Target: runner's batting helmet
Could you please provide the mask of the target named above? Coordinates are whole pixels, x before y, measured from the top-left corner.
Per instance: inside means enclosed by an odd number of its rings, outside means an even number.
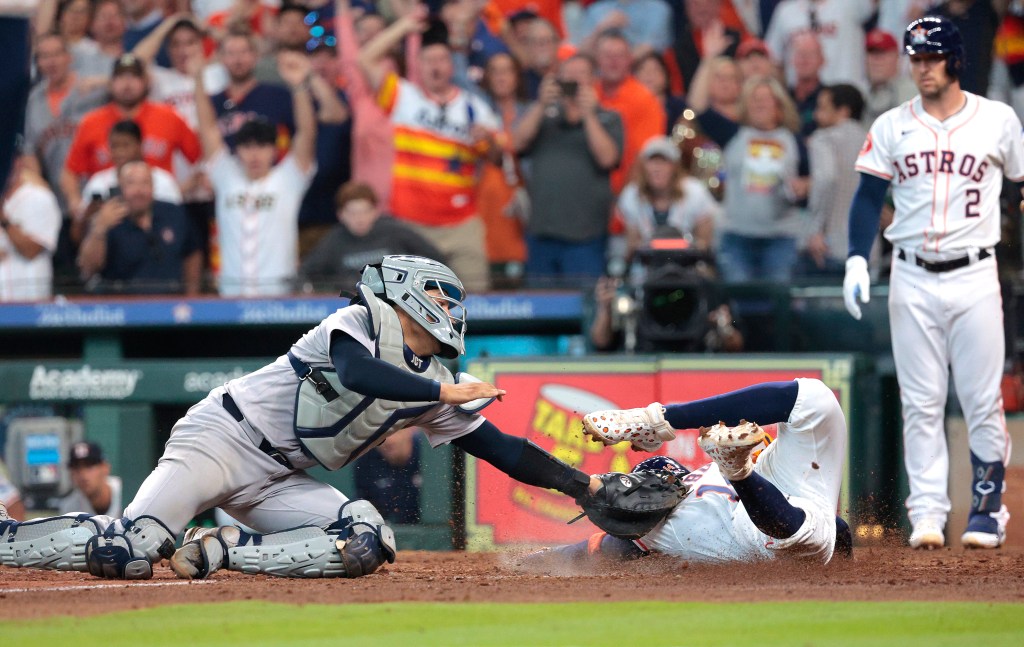
[[[940,16],[925,16],[910,23],[904,33],[904,49],[907,55],[924,54],[940,54],[946,56],[946,70],[948,75],[954,78],[958,77],[963,65],[964,53],[963,41],[958,28],[947,18]]]
[[[632,470],[632,472],[647,471],[667,471],[681,477],[690,473],[690,470],[683,465],[678,461],[670,457],[658,455],[646,459],[637,464]]]

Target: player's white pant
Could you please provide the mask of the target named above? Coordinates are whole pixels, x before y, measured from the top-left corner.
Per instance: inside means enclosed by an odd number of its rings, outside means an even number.
[[[833,522],[838,503],[846,458],[847,428],[844,414],[833,392],[819,380],[800,378],[797,399],[788,421],[778,425],[778,437],[758,457],[753,470],[773,483],[786,494],[808,499],[829,510]]]
[[[846,459],[848,434],[845,416],[831,389],[817,379],[798,379],[799,387],[798,396],[788,421],[778,425],[778,437],[757,458],[753,469],[790,497],[790,503],[804,509],[807,515],[804,525],[790,538],[771,541],[769,547],[776,551],[783,550],[802,556],[820,558],[824,563],[830,560],[835,546],[836,532],[835,520]]]
[[[951,507],[947,492],[949,463],[944,423],[950,365],[956,390],[968,428],[970,449],[981,461],[1006,463],[1010,455],[1010,440],[1005,428],[1000,385],[1004,364],[1004,340],[1002,303],[995,259],[989,258],[950,272],[934,273],[894,257],[890,281],[889,309],[892,343],[903,413],[904,459],[909,479],[910,493],[906,503],[912,524],[923,517],[934,517],[944,521]]]
[[[126,516],[152,515],[163,521],[172,533],[179,533],[198,512],[217,506],[241,522],[263,533],[275,532],[306,525],[325,527],[337,521],[339,509],[348,498],[334,488],[314,479],[303,472],[286,468],[264,453],[246,436],[238,422],[223,408],[220,400],[222,389],[216,389],[212,394],[192,407],[174,427],[158,465],[143,483],[137,495],[124,511]]]

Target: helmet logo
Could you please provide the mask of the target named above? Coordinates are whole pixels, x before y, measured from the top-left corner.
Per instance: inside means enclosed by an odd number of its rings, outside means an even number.
[[[910,32],[910,40],[912,45],[922,45],[927,43],[928,33],[924,27],[920,25]]]

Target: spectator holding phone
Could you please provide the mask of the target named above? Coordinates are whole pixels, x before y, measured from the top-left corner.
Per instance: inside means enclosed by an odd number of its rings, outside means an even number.
[[[608,224],[614,197],[610,177],[619,162],[623,146],[623,125],[618,113],[600,107],[594,85],[594,64],[587,56],[576,55],[561,63],[557,78],[549,74],[541,84],[539,100],[531,105],[514,130],[513,137],[515,150],[530,159],[530,175],[526,181],[532,209],[527,229],[527,280],[535,283],[584,277],[597,278],[604,272]]]
[[[95,290],[140,293],[174,293],[197,294],[199,290],[202,258],[197,236],[181,206],[154,201],[152,171],[144,161],[131,161],[119,167],[117,177],[121,195],[117,192],[101,206],[81,245],[78,260],[83,275]]]
[[[117,186],[117,177],[118,169],[129,161],[139,161],[143,159],[141,129],[134,121],[126,120],[114,124],[107,139],[113,166],[93,174],[86,183],[82,191],[81,201],[82,211],[72,215],[71,239],[77,246],[84,236],[91,218],[105,201],[112,197],[112,191],[120,192]],[[154,200],[175,204],[182,204],[182,194],[174,178],[169,172],[157,167],[151,167]]]

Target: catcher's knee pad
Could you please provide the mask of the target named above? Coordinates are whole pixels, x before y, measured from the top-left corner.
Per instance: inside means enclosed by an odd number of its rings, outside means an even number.
[[[175,552],[175,537],[162,522],[154,517],[143,515],[134,520],[125,518],[109,526],[105,532],[90,539],[86,546],[85,556],[89,572],[94,576],[112,579],[148,579],[152,577],[152,564],[162,558],[170,558]]]
[[[339,511],[339,522],[329,527],[327,531],[338,531],[339,549],[346,566],[347,577],[357,577],[373,573],[385,562],[394,563],[396,556],[396,544],[393,531],[373,505],[368,500],[356,499],[345,502]]]
[[[62,516],[24,522],[6,521],[0,523],[0,565],[15,567],[29,567],[69,571],[87,571],[86,554],[86,544],[103,530],[90,514],[82,514],[75,516]]]

